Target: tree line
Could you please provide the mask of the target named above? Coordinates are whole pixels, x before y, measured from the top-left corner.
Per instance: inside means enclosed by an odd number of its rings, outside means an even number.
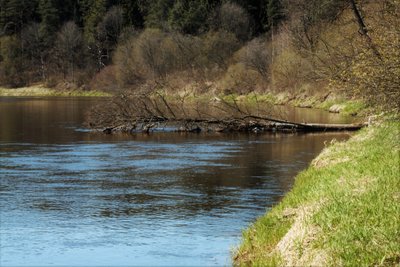
[[[0,0],[0,85],[16,87],[39,82],[52,86],[62,83],[75,87],[134,88],[146,86],[153,88],[161,84],[180,89],[189,83],[203,90],[219,90],[225,93],[245,93],[256,90],[300,90],[310,84],[315,87],[321,86],[328,91],[334,88],[346,88],[354,94],[361,90],[364,95],[382,95],[383,99],[395,97],[398,80],[399,22],[397,16],[400,3],[396,0],[373,1],[369,0]],[[366,91],[365,87],[373,86],[375,91]],[[382,87],[393,89],[383,92]],[[381,76],[385,72],[390,75]]]
[[[140,31],[146,28],[158,29],[168,32],[176,32],[187,35],[200,35],[216,28],[218,10],[225,1],[198,0],[159,0],[155,1],[145,0],[7,0],[1,0],[0,21],[2,77],[1,82],[13,86],[20,86],[24,84],[51,79],[61,73],[64,80],[71,75],[74,81],[79,80],[76,75],[85,75],[81,79],[86,79],[104,67],[112,63],[112,54],[116,47],[122,34],[131,31]],[[254,0],[252,1],[235,1],[236,8],[240,8],[246,22],[234,22],[240,18],[228,17],[233,14],[226,14],[225,20],[230,20],[231,25],[221,25],[228,30],[233,30],[237,26],[242,26],[238,33],[239,37],[244,40],[263,33],[267,31],[269,26],[267,16],[274,13],[267,8],[272,8],[272,3],[281,3],[277,1],[270,1]],[[278,7],[276,12],[281,12]]]

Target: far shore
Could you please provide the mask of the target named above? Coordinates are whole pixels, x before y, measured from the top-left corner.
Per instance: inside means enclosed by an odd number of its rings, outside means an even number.
[[[302,108],[322,109],[334,113],[340,113],[344,115],[362,115],[367,109],[366,105],[361,100],[351,100],[339,95],[330,97],[303,92],[303,93],[294,95],[287,92],[267,92],[265,93],[251,93],[243,95],[234,94],[222,95],[217,96],[209,93],[204,93],[199,95],[193,94],[193,98],[211,101],[222,99],[226,101],[242,102],[250,105],[254,104],[266,103],[274,105],[287,105]],[[5,88],[0,86],[0,97],[111,97],[112,93],[96,90],[68,89],[61,89],[49,88],[43,85],[39,84],[30,86],[17,88]],[[180,92],[170,95],[172,100],[176,97],[180,97]]]
[[[105,92],[94,90],[81,90],[77,89],[73,90],[59,90],[46,87],[42,85],[34,85],[36,86],[23,87],[19,88],[15,88],[7,89],[9,88],[0,87],[0,96],[13,97],[51,97],[55,96],[60,97],[67,97],[71,96],[78,97],[104,97],[111,96],[111,94]]]

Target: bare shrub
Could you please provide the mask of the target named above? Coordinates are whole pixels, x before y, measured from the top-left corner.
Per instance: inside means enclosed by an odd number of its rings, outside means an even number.
[[[117,49],[114,58],[114,62],[116,65],[117,80],[122,87],[136,84],[143,80],[151,80],[159,82],[164,81],[171,75],[178,73],[187,75],[193,79],[206,80],[210,73],[222,72],[228,68],[230,58],[239,47],[239,43],[235,36],[231,33],[225,32],[215,32],[209,33],[202,38],[199,37],[187,36],[177,33],[166,33],[159,30],[151,29],[147,29],[141,33],[133,36],[120,44]]]
[[[112,92],[116,92],[119,88],[116,75],[116,67],[112,65],[104,67],[100,72],[99,72],[95,75],[90,83],[90,88],[95,90]]]
[[[256,90],[265,85],[262,78],[258,72],[254,70],[250,69],[241,63],[235,63],[237,64],[230,65],[227,71],[223,77],[220,81],[218,85],[223,94],[247,94]]]
[[[204,38],[204,44],[202,53],[204,62],[203,65],[218,69],[226,70],[229,64],[229,60],[234,53],[240,46],[239,42],[234,34],[228,32],[222,31],[216,32],[208,32]]]
[[[188,35],[184,35],[177,33],[171,33],[169,36],[174,44],[175,50],[174,52],[177,57],[177,62],[176,66],[180,71],[184,70],[185,71],[190,71],[201,67],[200,63],[201,52],[203,43],[201,38],[193,36]]]
[[[283,89],[290,90],[295,90],[301,86],[302,84],[310,82],[309,74],[312,72],[312,65],[305,59],[297,54],[296,50],[288,48],[277,56],[272,67],[272,72],[274,75],[274,81],[276,86]]]
[[[146,68],[147,72],[153,76],[153,79],[161,79],[166,76],[169,68],[172,67],[173,61],[171,57],[171,47],[167,46],[173,44],[167,43],[166,34],[158,30],[154,30],[150,29],[144,31],[139,37],[136,43],[137,47],[137,53],[141,60],[141,64]],[[162,48],[168,48],[165,50]]]
[[[270,45],[263,39],[258,38],[251,41],[244,47],[239,51],[239,62],[248,68],[259,73],[266,81],[269,77],[269,70],[272,58]]]
[[[115,51],[113,59],[115,67],[116,77],[118,85],[122,88],[131,86],[140,83],[144,74],[142,73],[142,69],[140,66],[139,58],[136,54],[136,50],[135,49],[136,45],[136,41],[138,34],[133,32],[128,35],[131,37],[125,36],[125,40],[121,41]]]

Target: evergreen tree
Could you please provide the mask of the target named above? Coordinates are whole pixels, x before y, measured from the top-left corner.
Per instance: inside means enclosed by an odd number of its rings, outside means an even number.
[[[97,25],[101,22],[103,18],[106,13],[106,7],[107,1],[105,0],[87,0],[85,1],[81,1],[83,5],[84,13],[84,36],[86,40],[89,44],[93,43],[96,41],[97,29]]]
[[[139,1],[131,0],[119,0],[119,4],[124,10],[124,15],[125,25],[129,25],[133,26],[137,28],[143,28],[144,24],[144,20],[143,11],[140,6]]]
[[[265,25],[267,21],[267,1],[269,0],[234,0],[230,1],[226,0],[225,2],[231,2],[239,4],[241,6],[249,13],[252,27],[253,31],[255,35],[258,35],[264,32],[265,32]]]
[[[284,19],[283,7],[281,1],[282,0],[268,0],[267,9],[266,16],[267,14],[267,22],[266,27],[265,27],[267,31],[271,30],[278,25],[281,20]]]
[[[167,28],[167,22],[170,9],[173,7],[175,1],[173,0],[154,0],[152,1],[147,1],[146,7],[145,26],[149,28],[158,28],[160,29]]]
[[[2,33],[8,35],[14,34],[19,32],[25,25],[37,19],[36,9],[37,11],[38,0],[0,0],[0,34]]]
[[[54,39],[60,23],[60,19],[59,12],[57,8],[57,2],[54,0],[40,0],[39,3],[38,11],[40,15],[41,20],[40,25],[40,35],[42,39],[47,46],[51,44]]]
[[[195,34],[199,32],[203,28],[205,28],[206,20],[208,16],[208,1],[204,0],[177,0],[174,5],[171,9],[169,13],[168,22],[169,27],[180,32],[190,34]]]
[[[82,19],[79,6],[79,0],[58,0],[57,7],[59,11],[60,19],[61,24],[69,21],[73,21],[80,24],[82,23]]]

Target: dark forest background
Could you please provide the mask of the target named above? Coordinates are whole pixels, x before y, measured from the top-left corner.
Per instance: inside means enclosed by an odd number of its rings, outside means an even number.
[[[321,91],[342,90],[382,101],[398,96],[399,80],[399,1],[393,0],[372,1],[364,0],[177,0],[0,0],[0,84],[9,87],[19,87],[39,83],[52,87],[109,90],[135,90],[139,88],[161,86],[177,91],[187,90],[242,94],[255,91],[302,91],[310,88]]]

